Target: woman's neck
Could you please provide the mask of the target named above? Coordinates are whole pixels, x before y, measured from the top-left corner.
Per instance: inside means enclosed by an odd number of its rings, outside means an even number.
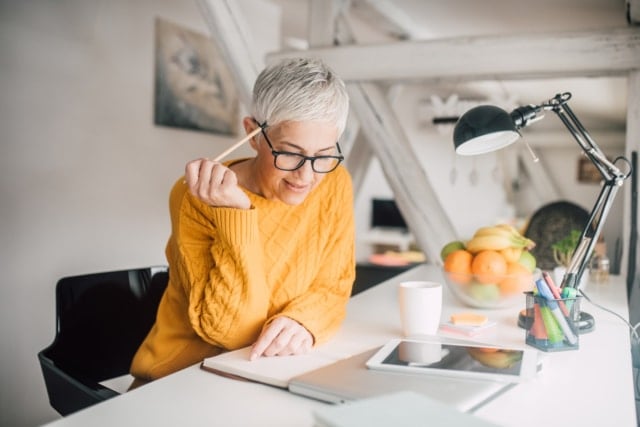
[[[229,168],[235,173],[238,180],[238,184],[248,190],[257,195],[262,195],[258,186],[255,180],[255,174],[253,171],[255,164],[255,158],[250,158],[241,160],[230,165]]]

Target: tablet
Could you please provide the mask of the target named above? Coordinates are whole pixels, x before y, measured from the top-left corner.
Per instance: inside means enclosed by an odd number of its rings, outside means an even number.
[[[538,352],[533,349],[508,348],[471,343],[452,342],[433,340],[396,339],[387,343],[366,362],[367,368],[399,372],[487,379],[496,381],[519,382],[529,379],[535,376],[538,370]]]

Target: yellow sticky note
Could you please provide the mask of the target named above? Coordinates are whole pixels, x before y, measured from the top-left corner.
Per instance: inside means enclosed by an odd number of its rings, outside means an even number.
[[[466,312],[452,314],[450,320],[455,325],[459,325],[480,326],[486,324],[488,320],[487,316],[480,314]]]

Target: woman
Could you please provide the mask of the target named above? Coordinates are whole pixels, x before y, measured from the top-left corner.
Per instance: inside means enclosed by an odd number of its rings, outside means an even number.
[[[159,307],[156,322],[135,356],[131,368],[135,386],[161,377],[225,351],[252,345],[251,358],[300,354],[329,339],[343,321],[355,274],[353,198],[349,173],[340,164],[343,158],[337,141],[344,130],[348,111],[348,97],[343,83],[321,60],[295,59],[281,62],[264,70],[254,84],[252,116],[242,119],[247,134],[260,127],[260,132],[249,141],[256,157],[221,163],[204,158],[187,163],[185,176],[176,182],[170,196],[172,232],[166,250],[171,279]]]

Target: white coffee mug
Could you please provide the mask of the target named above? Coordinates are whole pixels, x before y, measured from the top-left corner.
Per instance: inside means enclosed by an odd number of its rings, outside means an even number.
[[[439,327],[442,308],[442,284],[437,282],[425,281],[408,281],[399,283],[398,291],[400,314],[403,333],[405,337],[420,335],[435,335]]]

